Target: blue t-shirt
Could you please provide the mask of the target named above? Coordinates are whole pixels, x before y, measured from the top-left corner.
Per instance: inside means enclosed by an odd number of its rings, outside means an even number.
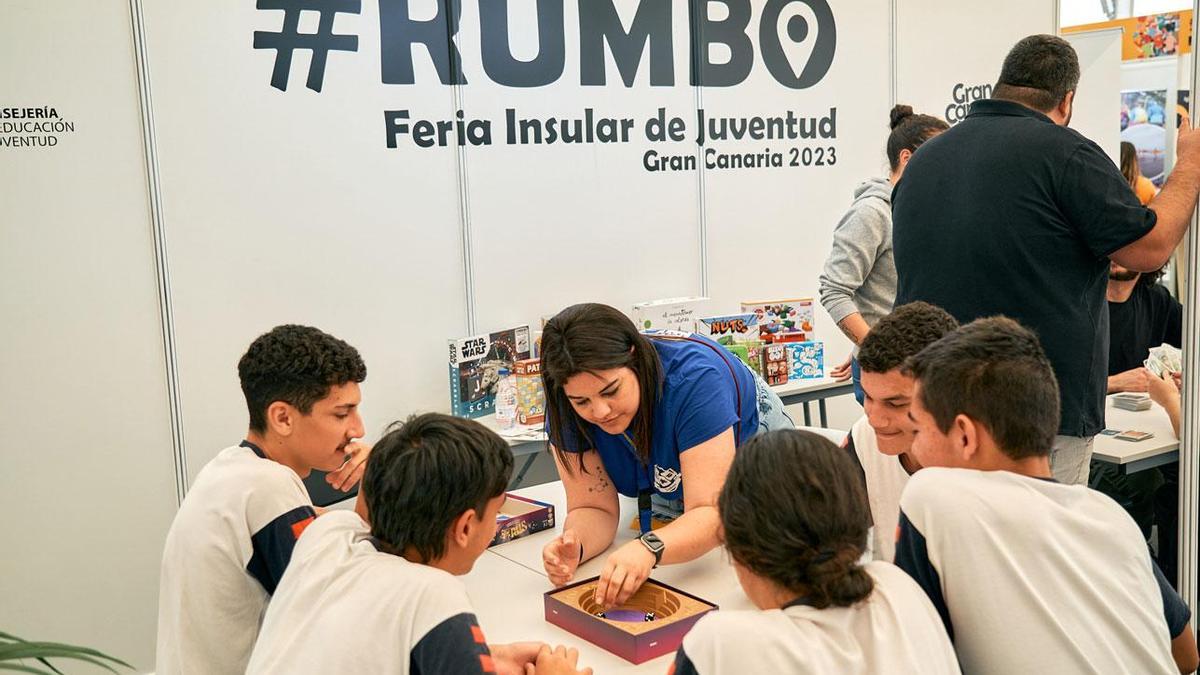
[[[579,438],[574,427],[564,429],[562,451],[579,452],[595,447],[618,492],[629,497],[637,496],[641,488],[650,488],[667,499],[683,499],[683,483],[680,462],[681,453],[715,437],[738,423],[735,441],[743,442],[756,432],[758,425],[757,390],[753,373],[735,356],[713,341],[700,335],[666,334],[647,332],[646,336],[656,349],[664,375],[662,391],[654,407],[653,436],[649,466],[643,467],[626,436],[608,434],[594,424],[584,423],[593,444]]]

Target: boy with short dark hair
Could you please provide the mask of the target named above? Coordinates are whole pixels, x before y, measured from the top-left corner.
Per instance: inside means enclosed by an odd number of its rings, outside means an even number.
[[[288,564],[297,538],[317,514],[301,479],[315,469],[330,471],[327,480],[336,488],[348,490],[360,480],[370,448],[354,441],[364,434],[358,410],[366,367],[355,348],[311,326],[283,325],[257,338],[238,362],[238,374],[251,421],[244,441],[222,451],[200,471],[175,517],[166,539],[160,583],[156,668],[158,675],[244,673],[264,611]]]
[[[907,416],[913,388],[913,378],[901,368],[907,359],[958,327],[957,321],[944,310],[923,302],[915,302],[898,307],[881,319],[862,341],[858,358],[861,371],[865,415],[852,426],[844,445],[859,468],[865,483],[873,524],[868,549],[873,559],[891,562],[894,556],[895,535],[899,514],[900,496],[909,477],[921,467],[911,453],[912,425]]]
[[[247,673],[410,673],[414,674],[524,672],[528,664],[535,673],[576,673],[574,651],[554,653],[542,644],[487,645],[463,586],[454,576],[467,574],[492,541],[513,464],[511,449],[500,437],[477,422],[430,412],[393,425],[374,447],[358,502],[358,512],[334,511],[323,516],[307,530],[298,543],[290,566],[269,607]]]
[[[910,480],[902,496],[896,562],[926,590],[953,640],[964,672],[1143,673],[1192,672],[1199,661],[1190,625],[1190,612],[1153,564],[1139,529],[1121,507],[1107,497],[1084,486],[1058,483],[1051,477],[1050,454],[1059,420],[1059,393],[1053,371],[1035,335],[1008,318],[998,317],[974,321],[923,350],[908,363],[917,386],[909,414],[917,428],[912,449],[924,469]]]

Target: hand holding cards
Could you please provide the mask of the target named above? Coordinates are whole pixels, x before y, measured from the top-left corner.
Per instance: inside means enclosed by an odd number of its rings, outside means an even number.
[[[1153,374],[1161,377],[1166,373],[1176,373],[1182,371],[1182,357],[1181,350],[1168,344],[1163,344],[1150,350],[1148,358],[1144,361],[1144,366]]]

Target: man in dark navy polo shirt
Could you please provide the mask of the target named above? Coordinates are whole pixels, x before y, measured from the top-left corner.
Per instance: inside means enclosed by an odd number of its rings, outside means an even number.
[[[1080,69],[1073,47],[1058,37],[1037,34],[1020,40],[1007,56],[991,99],[976,102],[964,121],[925,143],[912,159],[893,194],[893,237],[898,279],[897,306],[919,300],[943,307],[962,323],[998,313],[1012,317],[1037,333],[1055,370],[1061,388],[1061,422],[1052,457],[1055,478],[1067,483],[1086,482],[1094,435],[1104,427],[1109,330],[1105,293],[1110,260],[1130,270],[1151,271],[1161,267],[1187,231],[1200,187],[1200,135],[1185,127],[1179,130],[1176,166],[1160,194],[1144,208],[1112,161],[1097,145],[1068,127]]]

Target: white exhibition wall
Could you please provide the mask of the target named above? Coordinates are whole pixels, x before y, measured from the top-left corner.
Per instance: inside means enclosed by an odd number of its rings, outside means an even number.
[[[735,310],[740,300],[813,296],[834,227],[862,179],[886,174],[887,113],[893,94],[923,111],[944,116],[956,84],[992,83],[1008,46],[1026,34],[1053,31],[1053,0],[966,10],[950,0],[857,2],[713,0],[693,3],[627,0],[464,2],[451,49],[437,0],[362,2],[357,12],[293,13],[299,32],[353,36],[356,41],[327,38],[323,72],[302,47],[287,64],[269,44],[286,24],[284,12],[226,0],[183,11],[177,4],[148,0],[89,4],[20,1],[0,29],[0,53],[24,65],[12,88],[16,105],[60,105],[80,126],[53,148],[0,148],[0,173],[9,189],[0,204],[0,299],[10,320],[3,327],[6,472],[0,478],[5,542],[23,542],[0,563],[6,601],[0,608],[0,630],[94,645],[146,667],[152,663],[158,556],[174,507],[171,429],[134,51],[147,58],[167,263],[188,477],[244,433],[246,419],[235,363],[253,337],[283,321],[317,325],[359,347],[369,367],[363,409],[370,439],[392,420],[418,410],[448,410],[445,340],[536,320],[576,301],[604,301],[626,310],[637,300],[709,293],[712,311]],[[603,118],[616,119],[617,141],[508,143],[507,111],[524,120]],[[756,130],[790,114],[815,138],[755,138]],[[817,325],[832,367],[850,347],[820,310]],[[696,144],[699,110],[743,134]],[[831,423],[846,428],[860,412],[848,396],[831,404]],[[144,10],[144,46],[131,30],[130,6]],[[693,83],[693,40],[700,46],[702,87]],[[653,124],[660,112],[676,137],[661,138]],[[449,121],[446,145],[436,143],[438,121]],[[660,172],[645,168],[656,157],[673,157]],[[726,161],[766,162],[752,168],[723,168]]]
[[[896,53],[897,101],[912,105],[916,112],[940,116],[952,125],[961,120],[972,102],[990,96],[991,88],[998,78],[1005,55],[1018,39],[1034,33],[1056,34],[1056,3],[1043,0],[1018,0],[990,3],[917,0],[897,0],[897,38]]]
[[[162,544],[176,507],[171,435],[141,119],[127,1],[20,0],[5,3],[0,39],[0,63],[4,63],[4,108],[52,109],[57,118],[19,117],[8,112],[0,122],[0,184],[0,396],[0,446],[3,450],[0,493],[0,630],[27,638],[94,645],[144,666],[151,664],[157,609],[157,583]],[[33,147],[11,146],[12,139],[33,139]],[[48,123],[48,131],[30,126]]]
[[[380,86],[377,3],[362,2],[363,15],[339,14],[335,31],[359,36],[358,52],[330,52],[320,94],[305,87],[309,63],[306,52],[296,52],[285,92],[270,86],[276,52],[251,46],[254,31],[279,32],[282,13],[256,10],[253,3],[227,1],[210,4],[205,12],[184,12],[171,2],[146,3],[146,24],[175,315],[188,470],[192,477],[221,449],[237,443],[245,432],[246,414],[236,374],[237,360],[256,336],[283,322],[315,325],[357,346],[369,367],[362,412],[372,439],[387,422],[414,409],[447,409],[444,339],[466,332],[455,149],[448,147],[410,153],[385,147],[382,110],[408,107],[424,115],[448,119],[454,114],[451,89],[433,86],[397,91]]]
[[[865,179],[884,174],[889,102],[889,9],[887,0],[836,3],[836,26],[823,26],[810,10],[800,14],[817,34],[815,52],[821,40],[836,41],[837,51],[827,75],[813,87],[796,91],[784,90],[760,62],[745,83],[733,88],[704,88],[701,104],[708,119],[781,116],[791,110],[807,127],[815,129],[816,137],[797,141],[708,141],[704,148],[717,154],[777,152],[784,167],[768,170],[736,170],[708,169],[703,172],[705,221],[708,238],[709,293],[718,307],[736,309],[741,301],[818,296],[817,280],[830,249],[833,228],[853,200],[853,189]],[[816,314],[818,337],[827,342],[826,365],[836,365],[848,353],[849,345],[822,309]]]
[[[481,3],[464,2],[459,42],[467,84],[462,86],[462,106],[469,118],[493,120],[497,129],[506,129],[507,119],[541,121],[544,142],[537,144],[535,132],[516,130],[516,145],[498,137],[492,146],[466,146],[465,153],[477,332],[485,333],[529,322],[537,330],[541,318],[577,302],[598,301],[629,311],[633,303],[654,298],[700,295],[699,183],[695,171],[649,173],[643,167],[643,156],[650,148],[662,154],[689,152],[688,143],[647,140],[646,123],[662,109],[666,118],[694,118],[696,88],[688,84],[689,20],[688,3],[643,3],[636,0],[621,0],[611,3],[509,3],[508,16],[513,29],[509,42],[513,58],[525,61],[550,52],[552,39],[536,30],[540,8],[561,7],[563,66],[551,85],[518,88],[500,84],[487,74],[482,56],[489,48],[475,49],[497,27],[480,16]],[[611,6],[625,29],[658,16],[661,33],[652,33],[627,87],[608,48],[599,62],[587,58],[580,26],[597,24]],[[549,143],[546,120],[587,120],[588,110],[595,121],[616,120],[594,130],[596,143]],[[583,85],[583,65],[602,65],[606,83]],[[673,75],[673,86],[651,82],[655,67]],[[438,381],[439,409],[445,408],[446,385]],[[616,132],[612,142],[598,142],[606,130]],[[436,80],[418,75],[422,87]]]
[[[1071,127],[1098,144],[1113,160],[1115,164],[1120,165],[1120,127],[1113,121],[1119,111],[1121,85],[1121,48],[1122,32],[1119,28],[1100,31],[1068,34],[1063,37],[1072,45],[1079,57],[1081,72],[1080,81],[1075,95]]]

